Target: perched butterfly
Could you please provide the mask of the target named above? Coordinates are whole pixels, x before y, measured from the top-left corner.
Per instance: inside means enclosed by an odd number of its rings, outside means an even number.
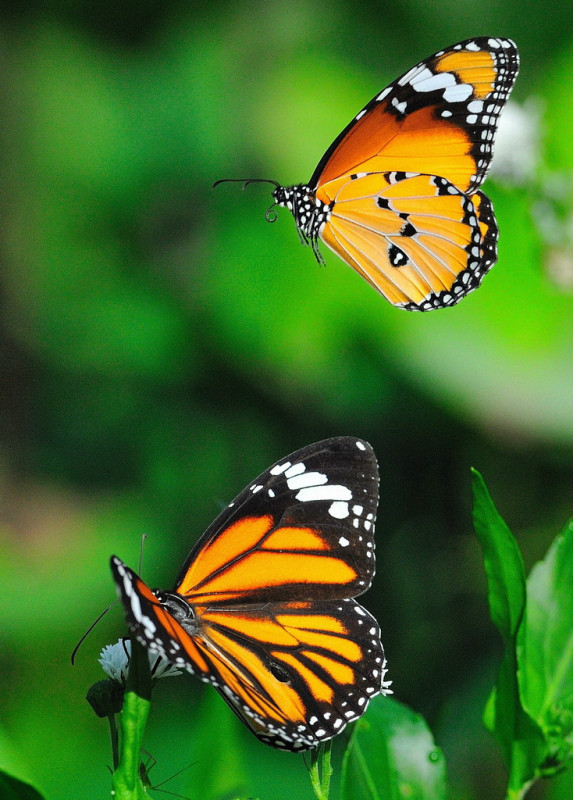
[[[352,598],[369,588],[375,571],[374,528],[378,496],[378,468],[371,446],[357,438],[337,437],[310,445],[273,464],[229,504],[193,547],[170,591],[152,590],[116,556],[110,562],[132,635],[149,649],[214,686],[240,718],[263,742],[293,751],[311,748],[339,733],[349,723],[362,715],[374,695],[388,693],[385,658],[376,619]]]
[[[435,54],[413,67],[370,101],[331,144],[307,184],[284,187],[272,180],[274,204],[288,208],[293,214],[302,243],[311,245],[319,264],[323,261],[318,244],[319,238],[394,305],[409,310],[425,311],[452,305],[477,288],[497,258],[498,229],[490,200],[479,190],[492,160],[493,144],[500,113],[513,87],[520,65],[516,46],[510,39],[482,37],[461,42]],[[277,218],[271,207],[266,216],[271,222]],[[243,180],[244,185],[260,180]]]

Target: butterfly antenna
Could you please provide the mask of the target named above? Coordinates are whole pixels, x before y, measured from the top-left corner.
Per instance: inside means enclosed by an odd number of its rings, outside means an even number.
[[[84,641],[91,632],[110,609],[116,605],[120,600],[116,600],[107,607],[96,619],[89,627],[81,637],[74,649],[71,655],[71,662],[73,666],[75,663],[75,657],[80,647]]]
[[[147,534],[142,534],[140,545],[139,566],[139,567],[138,571],[140,575],[142,573],[143,559],[143,554],[145,542],[147,538]]]
[[[277,221],[278,215],[277,211],[274,209],[277,203],[273,203],[267,210],[265,213],[265,218],[268,222],[273,223]]]
[[[244,190],[250,183],[269,183],[275,187],[275,189],[279,189],[281,184],[271,179],[260,179],[222,179],[218,180],[213,184],[212,189],[222,183],[229,182],[235,182],[242,183],[242,189]],[[265,213],[265,219],[269,222],[273,223],[277,220],[278,216],[277,212],[274,209],[277,204],[275,201]]]
[[[242,189],[244,190],[249,184],[256,183],[269,183],[275,187],[276,189],[280,188],[280,184],[274,180],[268,179],[261,179],[257,178],[255,179],[221,179],[216,181],[212,186],[213,189],[220,184],[227,182],[235,182],[242,183]]]

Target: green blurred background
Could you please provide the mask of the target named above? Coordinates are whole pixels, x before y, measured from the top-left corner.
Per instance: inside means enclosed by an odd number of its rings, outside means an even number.
[[[109,790],[110,749],[105,721],[97,719],[83,698],[88,686],[103,676],[96,661],[100,648],[126,630],[117,606],[95,629],[70,667],[70,652],[85,629],[115,596],[107,561],[113,552],[137,568],[141,535],[147,533],[143,574],[150,585],[170,586],[189,547],[226,502],[267,465],[294,449],[330,435],[355,434],[373,443],[381,468],[377,577],[364,602],[379,618],[396,697],[426,716],[447,760],[453,799],[502,798],[505,776],[497,746],[481,726],[481,711],[496,672],[501,642],[488,618],[484,575],[470,517],[469,466],[481,470],[499,509],[517,536],[529,569],[571,514],[573,287],[571,178],[573,113],[570,82],[573,45],[570,3],[479,0],[364,2],[196,2],[25,0],[0,7],[0,394],[1,764],[56,798],[105,798]],[[453,309],[421,315],[397,311],[332,254],[324,268],[301,246],[288,211],[272,226],[263,217],[271,201],[269,185],[209,187],[219,177],[269,177],[290,185],[307,179],[329,143],[367,100],[419,59],[456,41],[476,35],[511,36],[519,44],[523,66],[500,134],[497,162],[485,187],[495,206],[501,232],[499,261],[480,289]],[[150,777],[157,783],[189,764],[189,769],[162,788],[194,798],[223,798],[235,791],[267,800],[310,796],[303,759],[259,745],[211,690],[184,676],[159,685],[145,745],[158,763]],[[531,797],[567,798],[573,790],[568,776],[537,788]]]

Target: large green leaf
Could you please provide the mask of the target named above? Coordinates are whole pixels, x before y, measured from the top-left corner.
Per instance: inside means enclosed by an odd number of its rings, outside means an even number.
[[[356,724],[343,760],[341,790],[341,800],[399,800],[406,797],[410,800],[441,800],[446,796],[445,763],[441,750],[435,745],[432,735],[422,717],[393,699],[379,696],[373,700],[366,714]]]
[[[511,532],[495,507],[480,473],[472,469],[473,509],[474,529],[482,547],[488,584],[488,598],[491,618],[506,641],[515,635],[524,611],[526,590],[524,566],[518,546]]]
[[[527,581],[527,612],[517,638],[518,680],[522,705],[544,731],[549,743],[550,751],[547,769],[560,764],[573,757],[573,521],[553,543],[544,560],[535,565]]]

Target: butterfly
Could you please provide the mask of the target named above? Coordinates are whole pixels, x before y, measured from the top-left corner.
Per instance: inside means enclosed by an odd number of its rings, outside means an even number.
[[[389,692],[379,626],[373,616],[353,599],[369,588],[375,571],[374,528],[378,497],[378,467],[370,444],[353,437],[337,437],[306,446],[272,465],[239,494],[210,525],[188,555],[171,590],[152,590],[115,555],[110,563],[131,635],[152,651],[214,686],[241,720],[264,742],[292,752],[312,748],[340,733],[346,725],[362,715],[372,697]]]
[[[301,242],[311,246],[319,263],[325,262],[318,247],[320,239],[395,306],[409,310],[425,311],[454,305],[477,287],[497,259],[498,228],[490,200],[479,189],[490,166],[499,116],[515,82],[519,67],[518,50],[510,39],[481,37],[460,42],[423,60],[374,97],[336,138],[320,161],[308,183],[285,187],[272,180],[274,205],[266,212],[268,221],[276,221],[275,205],[285,207],[293,214]],[[244,186],[263,179],[242,180]]]

